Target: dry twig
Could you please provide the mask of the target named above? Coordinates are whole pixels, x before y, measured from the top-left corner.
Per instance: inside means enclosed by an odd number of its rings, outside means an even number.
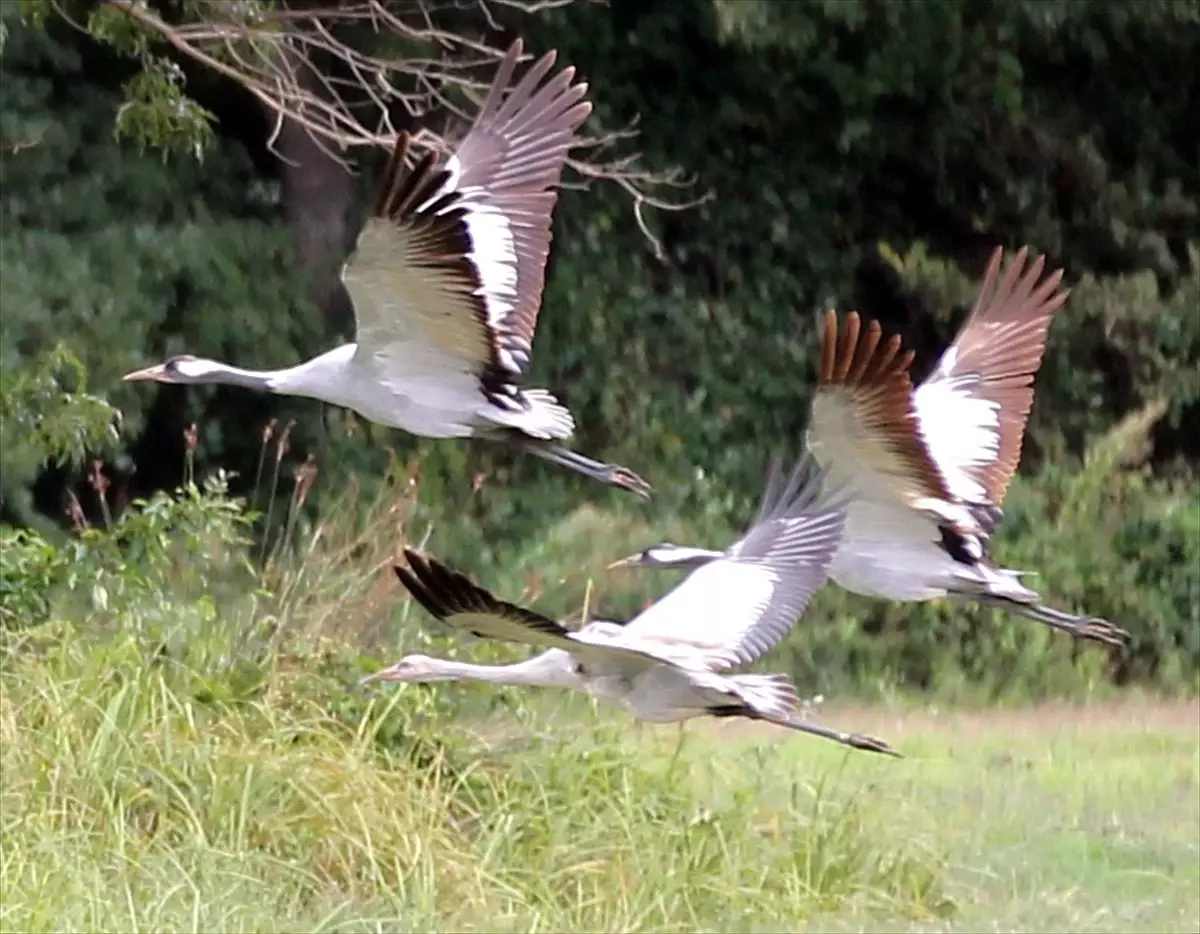
[[[284,121],[290,120],[302,127],[328,156],[349,168],[345,153],[356,146],[391,148],[397,133],[392,121],[400,108],[416,122],[438,106],[468,122],[488,85],[491,68],[503,58],[504,48],[438,25],[442,13],[472,7],[479,11],[490,29],[499,30],[492,7],[501,7],[527,14],[567,5],[574,0],[323,0],[274,9],[235,0],[204,3],[205,19],[170,24],[142,0],[104,0],[106,5],[123,13],[146,34],[167,44],[171,49],[243,86],[275,117],[269,147],[282,158],[275,147]],[[639,166],[637,155],[609,156],[614,145],[636,136],[635,121],[623,129],[601,133],[580,142],[590,153],[588,159],[572,159],[567,163],[584,182],[599,180],[617,184],[633,199],[636,222],[661,258],[661,247],[644,221],[643,209],[682,210],[708,199],[676,197],[691,184],[677,169],[658,172]],[[391,45],[425,52],[386,59],[359,51],[341,37],[350,26],[385,36]],[[422,148],[446,152],[453,143],[448,136],[424,126],[414,134],[414,159]]]

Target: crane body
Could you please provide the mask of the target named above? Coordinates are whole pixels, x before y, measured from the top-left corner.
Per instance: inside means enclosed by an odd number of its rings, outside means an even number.
[[[563,165],[591,108],[585,83],[573,81],[575,69],[565,68],[550,77],[555,53],[545,55],[510,87],[522,46],[519,40],[510,47],[471,129],[444,163],[432,152],[408,167],[410,137],[400,133],[381,179],[375,209],[362,229],[341,277],[355,311],[357,339],[293,367],[259,372],[191,355],[177,355],[158,365],[128,373],[124,379],[189,384],[227,384],[264,392],[305,397],[349,408],[370,421],[430,439],[475,438],[512,443],[544,459],[644,497],[651,486],[630,469],[594,460],[559,444],[575,434],[574,416],[549,391],[524,386],[544,287],[545,265],[551,242],[551,220]]]
[[[1001,504],[1017,463],[1052,314],[1066,301],[1066,291],[1060,289],[1061,270],[1043,278],[1043,258],[1029,264],[1023,248],[1002,275],[1002,250],[994,251],[972,314],[927,379],[914,390],[910,372],[913,352],[902,352],[898,335],[884,342],[878,322],[862,327],[858,314],[826,314],[819,373],[806,440],[814,459],[849,493],[843,538],[829,566],[829,575],[839,586],[866,596],[896,601],[963,600],[1004,609],[1080,638],[1120,647],[1128,641],[1128,632],[1098,617],[1074,615],[1042,604],[1038,593],[1021,583],[1023,572],[999,567],[990,556],[990,542],[1002,518]],[[721,553],[663,543],[616,562],[616,566],[695,568],[719,558]]]
[[[654,722],[679,722],[699,716],[742,717],[768,722],[864,750],[896,754],[885,742],[868,736],[832,730],[798,717],[801,701],[788,675],[741,673],[730,670],[755,660],[784,638],[821,584],[842,532],[845,504],[825,488],[823,474],[805,457],[784,486],[774,468],[758,521],[717,559],[703,564],[670,592],[626,624],[597,619],[574,631],[534,611],[500,600],[459,573],[410,549],[405,549],[406,566],[396,565],[396,573],[408,591],[431,615],[461,632],[544,648],[542,654],[511,666],[483,666],[411,654],[365,680],[412,682],[468,679],[500,683],[572,688],[620,705],[636,718]]]

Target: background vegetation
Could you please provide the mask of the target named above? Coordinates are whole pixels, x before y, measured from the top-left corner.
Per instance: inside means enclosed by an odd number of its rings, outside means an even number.
[[[578,412],[581,447],[633,465],[652,479],[659,493],[649,510],[496,447],[424,443],[309,402],[272,399],[235,390],[121,385],[120,373],[183,349],[258,366],[287,365],[353,332],[335,270],[352,241],[379,154],[365,152],[357,175],[299,148],[283,163],[264,149],[265,117],[236,85],[195,67],[167,80],[132,26],[104,5],[61,8],[100,38],[73,29],[44,2],[4,7],[2,143],[3,372],[11,381],[62,342],[83,366],[62,385],[74,393],[81,375],[123,418],[101,447],[111,509],[180,480],[190,424],[198,477],[224,466],[238,495],[248,493],[271,418],[282,471],[269,516],[285,516],[295,470],[306,464],[306,507],[294,522],[308,529],[348,476],[373,496],[390,459],[422,477],[421,520],[437,525],[431,548],[496,583],[536,568],[560,579],[653,539],[675,520],[680,535],[717,541],[747,516],[769,454],[795,448],[804,430],[819,310],[854,306],[903,334],[926,368],[955,331],[992,246],[1029,244],[1066,268],[1074,296],[1054,325],[1018,482],[998,549],[1002,561],[1037,572],[1048,599],[1121,620],[1136,638],[1128,656],[1109,660],[985,611],[885,605],[827,593],[791,647],[793,669],[819,689],[939,688],[970,683],[984,692],[1055,693],[1131,681],[1190,690],[1200,669],[1200,504],[1195,493],[1200,386],[1200,164],[1200,14],[1191,2],[963,5],[947,0],[917,4],[716,2],[575,4],[515,20],[532,49],[554,47],[590,81],[600,124],[613,127],[641,114],[643,163],[684,169],[712,199],[692,210],[650,216],[662,253],[656,257],[616,185],[563,194],[534,371]],[[67,524],[64,495],[72,489],[91,522],[103,519],[80,471],[46,465],[19,427],[46,414],[46,396],[34,394],[24,414],[8,404],[1,483],[5,521],[43,531]],[[602,525],[576,542],[557,541],[554,530],[575,512]],[[629,611],[662,581],[612,594],[613,612]],[[552,609],[578,606],[578,586],[546,594]],[[204,153],[146,145],[191,139]],[[485,28],[462,13],[460,31]]]
[[[590,82],[598,122],[611,128],[641,114],[643,164],[693,174],[702,206],[648,217],[656,252],[615,184],[563,193],[533,374],[573,407],[582,449],[636,468],[657,487],[649,507],[497,446],[423,442],[311,403],[232,390],[122,385],[120,374],[184,350],[260,367],[288,365],[353,333],[335,271],[352,244],[381,154],[356,149],[357,175],[284,135],[270,153],[267,115],[240,89],[139,32],[110,2],[0,3],[0,835],[0,926],[5,930],[635,930],[920,929],[1195,930],[1200,923],[1195,696],[1200,670],[1200,16],[1195,0],[1047,3],[701,0],[580,2],[522,17],[505,6],[494,31],[475,6],[452,11],[464,35],[524,35],[533,52],[553,47]],[[1048,601],[1118,620],[1135,638],[1125,655],[1069,643],[1028,622],[968,607],[883,605],[827,587],[769,667],[790,669],[805,691],[842,702],[815,716],[891,739],[911,758],[896,764],[752,731],[642,729],[585,701],[502,690],[361,688],[357,678],[414,646],[484,660],[513,657],[505,648],[447,639],[400,595],[389,566],[404,543],[419,542],[509,597],[576,614],[586,593],[609,614],[632,612],[673,582],[659,575],[602,574],[608,561],[659,540],[725,542],[751,514],[769,455],[796,452],[805,426],[820,311],[854,307],[902,334],[927,369],[961,322],[991,247],[1028,244],[1065,269],[1073,295],[1053,327],[1021,468],[995,548],[1007,565],[1031,570]],[[1116,714],[942,715],[943,704],[1052,699],[1121,701]],[[179,23],[265,7],[183,1],[139,6]]]

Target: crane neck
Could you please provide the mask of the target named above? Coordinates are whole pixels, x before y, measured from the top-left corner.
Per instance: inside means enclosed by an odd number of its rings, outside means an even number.
[[[174,381],[192,384],[223,384],[278,394],[304,396],[337,403],[348,384],[347,368],[356,350],[355,343],[340,346],[293,367],[274,370],[252,370],[205,358],[192,358],[177,364],[177,374]]]
[[[275,393],[313,398],[328,402],[341,403],[340,395],[349,382],[347,369],[357,349],[357,344],[352,343],[342,345],[295,366],[257,374],[266,381],[265,389]]]
[[[676,570],[693,570],[725,557],[724,551],[695,547],[674,546],[654,556],[655,563],[661,568]]]
[[[573,660],[567,651],[552,649],[524,661],[509,664],[485,665],[442,659],[437,660],[437,680],[449,680],[472,681],[521,686],[548,687],[583,689],[582,679],[576,674]]]

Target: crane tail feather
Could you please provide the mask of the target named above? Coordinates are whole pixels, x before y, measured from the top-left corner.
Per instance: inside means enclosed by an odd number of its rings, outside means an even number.
[[[519,406],[507,407],[503,405],[497,405],[488,409],[486,415],[493,422],[504,427],[514,429],[533,438],[547,441],[568,439],[575,433],[575,423],[572,413],[549,392],[541,389],[518,390]]]
[[[800,699],[796,688],[791,678],[784,674],[749,674],[735,675],[730,677],[737,695],[758,713],[768,717],[787,719],[794,715],[800,706]]]

